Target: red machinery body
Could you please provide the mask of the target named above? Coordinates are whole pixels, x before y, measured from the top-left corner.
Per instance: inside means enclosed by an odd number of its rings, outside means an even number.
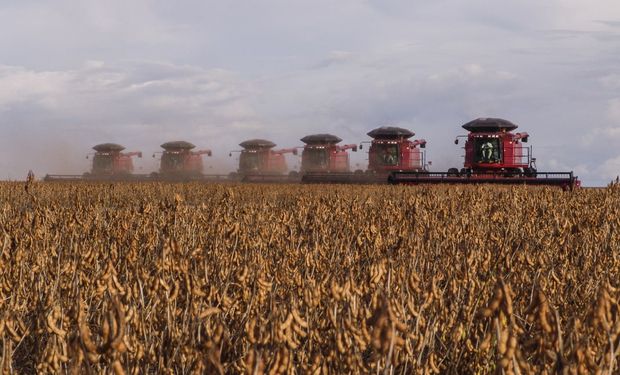
[[[132,175],[134,168],[132,158],[133,156],[142,157],[142,152],[132,152],[122,153],[125,147],[114,143],[106,143],[93,146],[95,152],[93,156],[91,170],[81,175],[47,175],[43,180],[50,181],[58,180],[61,181],[96,180],[132,180],[137,176]]]
[[[373,139],[370,143],[368,165],[366,172],[358,170],[353,173],[346,171],[323,172],[305,173],[302,178],[302,182],[313,183],[333,183],[354,184],[387,183],[390,171],[420,171],[425,170],[425,152],[420,149],[425,148],[426,141],[422,139],[418,140],[410,140],[415,134],[409,130],[397,127],[381,127],[366,133]]]
[[[288,168],[284,154],[291,153],[297,156],[297,149],[293,148],[277,150],[272,149],[277,145],[270,141],[262,139],[250,139],[239,144],[243,148],[240,152],[238,172],[230,174],[230,179],[248,182],[289,182],[291,176],[286,175]]]
[[[447,173],[441,172],[392,172],[389,178],[391,183],[419,184],[426,183],[443,183],[466,184],[474,183],[547,185],[558,186],[567,189],[579,187],[580,183],[576,176],[571,172],[541,172],[537,171],[531,148],[523,145],[529,138],[528,133],[512,133],[518,126],[507,120],[495,118],[480,118],[467,123],[462,127],[470,132],[466,137],[463,169],[450,168]]]
[[[532,168],[531,148],[523,145],[523,142],[527,142],[529,135],[526,133],[512,133],[511,130],[515,129],[517,125],[510,125],[506,124],[502,127],[475,127],[467,126],[470,130],[465,143],[465,156],[464,165],[465,171],[471,171],[482,172],[486,171],[493,172],[521,172]]]
[[[93,162],[91,172],[92,175],[102,175],[125,174],[131,174],[134,168],[132,160],[132,156],[141,156],[141,153],[137,152],[126,153],[116,152],[96,152],[93,158]]]
[[[357,151],[357,145],[352,144],[346,145],[337,145],[343,139],[330,134],[316,134],[307,136],[300,140],[307,144],[303,147],[301,167],[301,173],[337,173],[350,172],[350,167],[348,150]]]
[[[183,141],[166,142],[160,146],[164,149],[161,156],[159,174],[154,173],[152,177],[156,179],[189,180],[202,179],[203,175],[203,160],[202,155],[206,155],[211,156],[211,151],[207,150],[191,151],[196,145]]]
[[[425,169],[425,155],[421,148],[425,148],[426,140],[409,140],[416,134],[406,129],[395,127],[382,127],[373,130],[367,134],[373,138],[369,151],[369,159],[368,170],[380,174],[387,174],[393,171],[421,171]]]

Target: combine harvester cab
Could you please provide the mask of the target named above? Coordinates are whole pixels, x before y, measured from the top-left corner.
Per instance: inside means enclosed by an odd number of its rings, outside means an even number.
[[[142,152],[132,152],[122,153],[125,147],[118,144],[110,143],[104,143],[92,147],[95,151],[92,160],[91,172],[87,172],[82,175],[46,175],[44,181],[79,181],[83,180],[88,181],[131,181],[138,180],[139,176],[133,174],[134,169],[133,165],[132,156],[142,157]]]
[[[291,153],[297,156],[297,148],[292,148],[277,150],[272,149],[277,145],[270,141],[262,139],[251,139],[238,144],[244,149],[240,151],[234,151],[240,153],[238,171],[230,174],[229,179],[234,181],[275,183],[284,182],[299,182],[298,173],[293,171],[286,175],[288,168],[284,154]],[[233,156],[231,151],[230,156]]]
[[[451,168],[446,172],[428,172],[424,173],[395,171],[391,173],[389,179],[390,183],[399,184],[435,184],[439,183],[458,184],[518,184],[558,186],[564,189],[572,189],[580,186],[580,182],[573,172],[538,172],[535,165],[536,159],[532,157],[532,148],[522,145],[528,141],[529,135],[525,133],[512,133],[518,126],[507,120],[496,118],[479,118],[463,125],[464,130],[470,131],[468,135],[456,137],[455,144],[459,144],[459,138],[466,138],[464,167],[460,169]]]
[[[208,150],[191,151],[197,146],[189,142],[183,141],[173,141],[160,145],[165,150],[161,153],[160,166],[160,170],[151,174],[151,178],[155,180],[180,182],[191,181],[199,181],[207,178],[203,173],[203,162],[202,155],[212,156],[212,152]]]

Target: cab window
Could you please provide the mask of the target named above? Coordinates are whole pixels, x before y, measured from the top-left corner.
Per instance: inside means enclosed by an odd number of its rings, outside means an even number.
[[[93,163],[93,170],[96,171],[109,171],[113,169],[113,159],[112,155],[108,154],[97,154],[94,156]]]
[[[258,170],[259,166],[259,157],[258,153],[254,152],[242,152],[240,156],[240,169],[243,170]]]
[[[165,152],[162,156],[161,164],[163,169],[168,170],[178,170],[182,169],[183,159],[182,155],[177,152]]]
[[[482,163],[497,163],[501,162],[501,144],[499,138],[476,138],[474,147],[475,155],[475,162]]]
[[[378,144],[374,146],[376,150],[375,158],[378,165],[387,166],[395,166],[399,165],[399,159],[398,144]]]
[[[328,166],[328,151],[324,148],[317,148],[313,149],[307,149],[305,152],[307,156],[308,166],[316,168],[324,168]]]

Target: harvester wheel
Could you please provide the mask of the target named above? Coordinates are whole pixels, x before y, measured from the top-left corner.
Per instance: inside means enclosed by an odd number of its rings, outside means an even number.
[[[449,168],[447,173],[448,177],[458,177],[459,175],[459,170],[456,168]]]
[[[524,175],[527,177],[537,177],[537,170],[534,168],[530,167],[526,167],[525,169],[524,167]]]
[[[471,170],[467,168],[463,168],[460,170],[460,174],[464,176],[470,177],[471,175]]]
[[[509,168],[511,169],[507,169],[504,175],[506,176],[504,177],[514,177],[519,175],[522,173],[521,169],[517,168]]]
[[[289,173],[289,177],[291,178],[295,178],[299,177],[299,172],[295,171],[290,171]]]
[[[354,171],[354,174],[359,175],[365,174],[364,173],[364,171],[360,169],[358,169]]]

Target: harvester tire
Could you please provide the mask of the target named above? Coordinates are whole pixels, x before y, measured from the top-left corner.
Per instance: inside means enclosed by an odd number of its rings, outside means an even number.
[[[448,177],[459,177],[459,170],[456,168],[449,168],[447,173]]]
[[[537,170],[534,168],[530,167],[526,167],[525,169],[524,167],[524,175],[527,177],[533,177],[533,178],[537,177]]]
[[[509,169],[508,169],[504,172],[504,177],[510,178],[513,177],[520,172],[519,170]]]

